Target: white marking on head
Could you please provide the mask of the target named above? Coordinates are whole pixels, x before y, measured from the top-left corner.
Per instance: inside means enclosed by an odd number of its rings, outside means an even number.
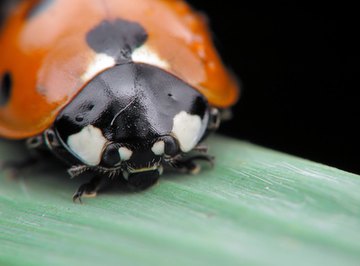
[[[126,161],[130,159],[133,153],[132,151],[125,147],[120,147],[119,150],[120,157],[122,161]]]
[[[69,137],[67,143],[70,148],[82,161],[88,165],[94,166],[99,164],[101,160],[103,150],[107,141],[103,135],[100,129],[95,127],[91,125],[88,125],[79,132],[70,136]]]
[[[159,141],[157,142],[153,145],[151,149],[154,154],[157,155],[163,155],[165,150],[165,145],[164,141]]]
[[[198,143],[202,135],[202,122],[200,117],[196,115],[192,115],[185,112],[186,111],[182,111],[174,117],[173,122],[173,126],[172,133],[174,137],[176,137],[179,142],[181,150],[184,152],[188,152],[194,148]]]
[[[146,45],[143,45],[135,50],[132,54],[132,59],[134,62],[141,63],[150,64],[148,65],[156,66],[163,69],[168,69],[170,68],[169,63],[161,58],[160,57],[156,52]]]
[[[103,53],[98,53],[100,54],[96,54],[96,55],[92,60],[84,74],[80,78],[84,81],[88,81],[93,78],[98,74],[103,71],[114,66],[115,66],[116,62],[114,58],[110,56]]]

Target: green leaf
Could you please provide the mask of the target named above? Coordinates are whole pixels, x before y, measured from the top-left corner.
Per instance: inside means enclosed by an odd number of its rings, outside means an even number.
[[[84,199],[84,205],[72,203],[71,195],[84,180],[70,180],[64,168],[46,162],[45,166],[24,173],[16,180],[9,179],[3,171],[0,176],[0,265],[241,265],[360,265],[360,180],[359,176],[266,149],[244,142],[217,136],[209,140],[210,152],[217,156],[215,169],[205,168],[201,174],[196,176],[165,174],[157,185],[142,193],[132,193],[122,189],[116,181],[112,189],[103,191],[94,199]],[[21,158],[24,152],[17,144],[2,142],[0,146],[1,158]]]

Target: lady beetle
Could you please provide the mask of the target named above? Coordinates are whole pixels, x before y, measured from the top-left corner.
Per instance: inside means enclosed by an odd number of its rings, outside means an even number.
[[[201,153],[203,149],[200,143],[219,126],[221,112],[237,102],[239,90],[234,78],[227,72],[214,48],[204,19],[181,0],[27,0],[18,5],[5,21],[0,29],[0,136],[10,139],[26,139],[28,148],[38,150],[48,150],[70,165],[69,172],[73,177],[90,171],[95,177],[79,188],[72,198],[81,200],[81,196],[95,194],[102,180],[109,176],[123,177],[132,187],[144,189],[154,184],[162,173],[163,168],[176,168],[189,173],[199,170],[194,160],[211,158]]]

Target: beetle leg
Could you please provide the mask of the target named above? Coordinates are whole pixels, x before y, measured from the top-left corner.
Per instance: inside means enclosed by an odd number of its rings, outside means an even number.
[[[208,123],[207,128],[204,134],[200,140],[200,143],[206,139],[210,134],[214,132],[219,128],[221,121],[221,114],[219,110],[219,109],[212,107],[210,110],[209,115],[209,119]],[[195,148],[196,150],[196,147]]]
[[[208,146],[203,144],[200,144],[196,146],[193,150],[197,152],[203,153],[207,153],[208,151]]]
[[[221,114],[219,110],[220,109],[215,108],[211,108],[210,113],[209,123],[208,126],[208,130],[212,132],[217,130],[219,128],[221,121]]]
[[[72,166],[72,167],[67,170],[69,171],[67,171],[71,178],[74,178],[78,176],[82,175],[88,171],[92,170],[91,169],[91,168],[85,165],[76,165]]]
[[[214,166],[214,162],[215,158],[213,156],[207,155],[198,155],[185,159],[176,161],[172,163],[172,166],[177,170],[182,173],[191,174],[197,174],[201,171],[201,166],[195,161],[199,161],[199,160],[208,162],[212,167]]]
[[[225,109],[222,109],[220,112],[220,117],[221,121],[228,121],[232,119],[233,115],[233,113],[231,109],[229,108]]]
[[[73,197],[72,196],[74,202],[79,201],[81,204],[82,202],[81,197],[95,197],[97,194],[97,192],[100,188],[103,180],[103,176],[97,175],[96,176],[92,178],[89,182],[81,185],[74,194]]]

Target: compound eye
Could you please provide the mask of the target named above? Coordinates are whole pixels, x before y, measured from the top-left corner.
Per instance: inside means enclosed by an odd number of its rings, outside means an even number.
[[[164,151],[165,155],[173,156],[178,155],[181,151],[180,152],[180,147],[178,142],[175,138],[170,136],[167,136],[161,139],[164,141],[165,145]]]
[[[112,167],[118,165],[121,161],[120,155],[119,152],[119,147],[115,144],[109,144],[105,149],[103,153],[102,164],[105,166]]]

